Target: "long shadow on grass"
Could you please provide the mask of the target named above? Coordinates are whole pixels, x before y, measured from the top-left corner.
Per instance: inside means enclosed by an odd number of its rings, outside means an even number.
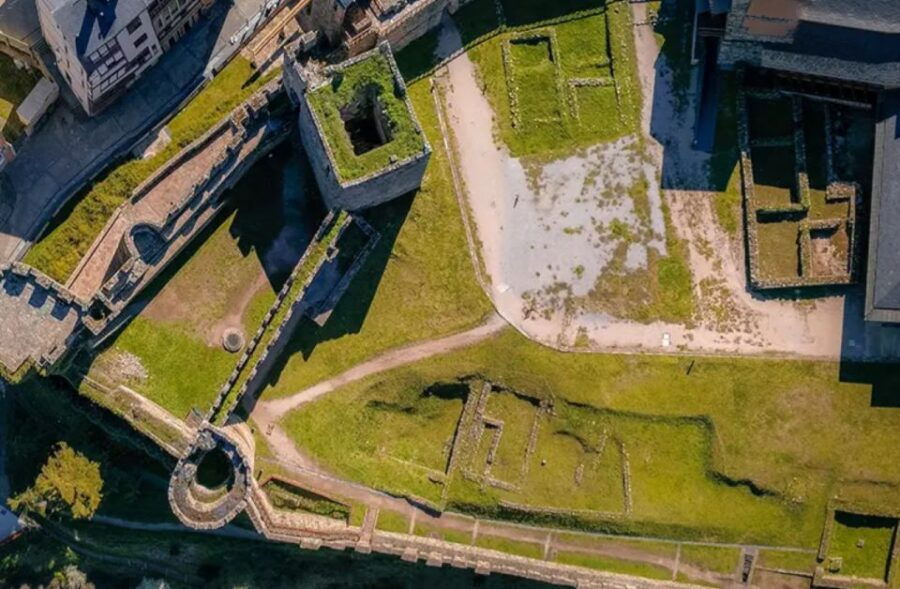
[[[285,142],[271,156],[256,164],[251,171],[235,185],[231,192],[236,208],[236,215],[228,231],[235,240],[242,255],[256,254],[270,284],[275,292],[280,289],[307,247],[326,211],[319,197],[306,156],[295,146]]]
[[[223,223],[229,223],[228,233],[235,240],[242,255],[257,255],[273,291],[280,290],[290,272],[306,248],[324,213],[324,207],[315,190],[310,188],[311,176],[305,156],[289,143],[285,143],[274,151],[270,156],[256,164],[223,198],[231,200],[218,214],[148,286],[145,291],[128,307],[129,321],[141,313],[191,261]],[[70,370],[67,376],[73,379],[81,379],[80,372],[87,373],[96,356],[83,352],[74,360],[75,370]],[[115,336],[108,339],[98,351],[98,354],[116,342]],[[120,334],[127,326],[127,322],[118,328]],[[211,273],[224,269],[209,269]]]
[[[379,242],[372,252],[325,324],[321,326],[304,317],[298,325],[290,341],[273,366],[260,390],[277,383],[289,359],[300,353],[305,361],[313,355],[316,347],[323,342],[340,338],[346,335],[359,333],[364,323],[389,261],[398,235],[408,215],[415,193],[411,193],[365,212],[363,216],[380,234]],[[402,309],[396,309],[397,313],[402,313]]]

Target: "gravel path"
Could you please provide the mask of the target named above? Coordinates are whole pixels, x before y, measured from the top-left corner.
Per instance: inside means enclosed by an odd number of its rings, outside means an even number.
[[[691,149],[693,97],[688,95],[688,105],[680,110],[674,105],[671,74],[666,67],[650,25],[635,26],[635,39],[643,94],[642,121],[646,160],[640,165],[624,165],[616,156],[628,151],[628,138],[595,147],[529,172],[539,188],[535,191],[523,164],[495,141],[493,112],[477,78],[475,67],[465,52],[452,59],[436,78],[446,94],[444,134],[452,137],[456,146],[453,155],[472,217],[491,297],[499,313],[527,337],[554,348],[569,349],[577,343],[585,351],[752,355],[827,359],[900,357],[900,334],[862,321],[860,292],[811,300],[762,298],[746,289],[743,239],[726,235],[714,215],[714,191],[658,190],[657,179],[663,169],[664,141],[666,162],[664,186],[705,186],[709,156]],[[601,193],[620,190],[642,176],[648,180],[652,212],[667,202],[676,234],[687,244],[698,311],[691,325],[661,322],[643,323],[620,319],[605,313],[568,309],[567,301],[588,289],[607,264],[612,240],[602,233],[597,240],[587,234],[615,219],[631,223],[629,203],[604,199]],[[663,218],[653,212],[653,237],[628,253],[628,265],[640,268],[648,247],[661,250],[659,226]],[[459,41],[452,23],[445,23],[439,47],[449,54]],[[632,4],[636,22],[646,22],[645,4]],[[596,175],[599,179],[597,188],[584,180]]]

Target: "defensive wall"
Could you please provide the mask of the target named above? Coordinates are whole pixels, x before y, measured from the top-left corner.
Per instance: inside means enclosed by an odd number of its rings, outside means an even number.
[[[202,137],[181,151],[136,189],[128,200],[117,209],[65,285],[61,285],[35,269],[20,263],[0,266],[0,375],[12,381],[22,380],[32,368],[45,370],[54,365],[68,352],[90,338],[96,347],[129,319],[128,305],[207,225],[226,202],[221,197],[248,169],[288,137],[291,126],[288,118],[282,121],[269,115],[270,104],[284,94],[280,80],[274,80],[233,111]],[[171,182],[185,162],[207,151],[208,163],[187,186]]]

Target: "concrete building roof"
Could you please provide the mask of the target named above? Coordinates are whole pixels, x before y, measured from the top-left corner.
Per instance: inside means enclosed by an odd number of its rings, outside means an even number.
[[[887,33],[805,21],[801,21],[794,32],[793,40],[790,44],[770,42],[761,44],[762,66],[796,71],[802,73],[855,81],[889,88],[900,87],[900,33]]]
[[[55,82],[45,77],[42,77],[17,108],[16,113],[25,125],[30,127],[36,124],[44,115],[59,95],[59,89]]]
[[[801,19],[806,21],[888,33],[900,33],[900,3],[895,0],[806,0],[801,10]]]
[[[81,59],[90,55],[117,34],[146,8],[145,0],[45,0],[55,21],[75,54]]]
[[[868,270],[866,300],[866,319],[874,321],[900,322],[900,90],[882,93],[879,101],[876,126],[871,204]]]
[[[0,35],[14,39],[32,47],[38,44],[42,38],[35,0],[0,0]]]
[[[725,64],[742,62],[761,67],[863,83],[886,88],[900,87],[900,0],[733,0],[722,52]]]

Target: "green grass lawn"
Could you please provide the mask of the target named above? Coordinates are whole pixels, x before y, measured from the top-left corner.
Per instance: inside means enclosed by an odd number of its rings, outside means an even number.
[[[787,222],[764,223],[757,224],[758,244],[758,260],[760,277],[767,280],[796,280],[800,274],[799,226],[797,222]]]
[[[568,0],[564,2],[503,2],[503,12],[509,29],[499,28],[494,35],[486,35],[497,21],[491,18],[491,2],[476,3],[455,16],[465,44],[483,36],[483,42],[471,44],[468,53],[474,63],[497,118],[498,135],[515,156],[535,155],[544,158],[563,155],[578,148],[609,140],[637,131],[640,98],[629,9],[626,2],[603,3],[593,0]],[[569,81],[584,78],[603,80],[604,86],[572,86]],[[558,55],[549,50],[549,36],[556,34]],[[547,38],[536,42],[522,43],[519,38],[535,35]],[[504,44],[510,59],[504,64]]]
[[[15,65],[12,59],[6,55],[0,54],[0,135],[4,136],[10,142],[16,141],[24,131],[23,125],[14,111],[39,80],[39,75],[32,70],[19,70]]]
[[[559,533],[554,535],[554,539],[558,542],[588,548],[615,550],[623,548],[630,550],[639,551],[649,556],[655,556],[667,558],[674,562],[676,556],[677,542],[650,541],[646,540],[632,539],[625,537],[614,538],[572,533]]]
[[[409,343],[467,329],[479,323],[491,310],[490,304],[475,280],[466,240],[428,79],[410,85],[409,92],[419,119],[434,149],[421,189],[416,192],[366,212],[365,217],[382,235],[377,246],[324,327],[319,327],[309,321],[302,322],[263,396],[269,398],[287,395],[341,372],[383,351]]]
[[[712,572],[724,574],[733,574],[737,569],[741,553],[740,549],[727,547],[695,545],[682,545],[680,562],[692,565]]]
[[[172,141],[156,155],[145,160],[132,159],[112,168],[81,194],[72,198],[69,204],[52,220],[49,228],[26,254],[24,261],[62,283],[66,281],[116,208],[126,200],[137,186],[184,147],[198,138],[278,72],[257,78],[251,64],[242,57],[237,57],[227,66],[192,100],[167,125]]]
[[[472,544],[472,535],[471,531],[463,531],[440,528],[436,527],[424,522],[417,520],[413,533],[418,536],[442,539],[446,541],[466,545]]]
[[[390,165],[394,161],[402,161],[422,152],[425,146],[418,128],[403,96],[397,94],[393,73],[387,58],[379,52],[344,69],[328,83],[319,87],[308,94],[309,105],[316,113],[335,161],[336,171],[341,181],[347,182],[361,178]],[[391,135],[387,143],[360,154],[355,154],[353,145],[345,127],[342,112],[348,105],[368,100],[373,109],[376,103],[386,116]],[[368,92],[373,92],[378,96],[366,98]]]
[[[380,530],[406,534],[409,530],[409,518],[403,514],[387,510],[380,510],[378,514],[378,518],[376,522],[376,528]]]
[[[543,559],[543,546],[537,543],[517,541],[499,537],[486,535],[481,533],[476,538],[475,545],[479,547],[495,550],[510,554],[536,559]]]
[[[897,524],[897,519],[862,515],[837,511],[828,547],[828,557],[842,557],[842,565],[837,574],[873,579],[885,580],[893,546],[893,539]]]
[[[660,580],[671,580],[673,571],[659,565],[593,554],[561,551],[557,553],[556,562],[611,572]]]
[[[809,573],[813,573],[817,562],[816,554],[811,552],[799,552],[767,550],[762,550],[759,554],[758,565],[769,568],[779,569]]]
[[[208,408],[234,364],[235,358],[219,346],[211,346],[188,331],[183,325],[152,322],[142,317],[136,317],[116,339],[114,346],[103,353],[95,363],[96,369],[106,373],[108,364],[115,362],[123,352],[138,358],[148,375],[146,379],[125,380],[124,384],[170,411],[175,417],[185,419],[192,408],[197,408],[202,415]]]
[[[463,375],[478,374],[537,398],[555,399],[555,417],[543,427],[529,476],[537,477],[516,493],[486,487],[452,475],[447,505],[475,514],[615,532],[642,533],[687,539],[741,541],[814,547],[820,538],[826,499],[838,490],[833,481],[867,476],[900,482],[900,469],[879,450],[900,422],[898,415],[870,409],[871,385],[841,382],[836,364],[792,361],[677,358],[563,354],[539,346],[510,331],[482,344],[355,383],[288,415],[283,424],[301,448],[338,474],[394,492],[438,497],[442,486],[428,481],[428,473],[372,453],[384,438],[384,421],[370,419],[372,401],[392,403],[400,390],[411,397],[434,383],[448,383]],[[629,517],[541,518],[498,508],[499,499],[562,508],[592,509],[590,486],[608,484],[600,475],[616,464],[611,460],[593,476],[586,468],[583,499],[574,485],[574,471],[579,459],[571,444],[544,446],[546,436],[581,439],[575,446],[597,445],[602,432],[622,441],[629,455],[633,511]],[[447,428],[413,426],[424,417],[416,408],[396,411],[391,417],[419,436],[420,452],[439,452],[447,446]],[[440,417],[449,421],[456,408]]]
[[[246,340],[253,334],[272,303],[292,264],[285,261],[276,266],[265,261],[286,224],[299,222],[293,216],[307,215],[301,222],[314,225],[321,212],[314,210],[302,211],[303,203],[296,203],[297,210],[285,214],[282,193],[303,190],[293,178],[302,175],[301,162],[287,145],[253,168],[230,194],[235,208],[219,221],[213,221],[141,297],[147,307],[116,336],[91,367],[91,376],[106,375],[102,380],[119,381],[114,367],[123,353],[137,357],[148,375],[146,379],[127,379],[124,383],[182,418],[194,407],[205,413],[238,359],[221,347],[221,336],[216,337],[225,322],[242,325]],[[258,191],[262,182],[271,189],[269,198],[260,198]]]

